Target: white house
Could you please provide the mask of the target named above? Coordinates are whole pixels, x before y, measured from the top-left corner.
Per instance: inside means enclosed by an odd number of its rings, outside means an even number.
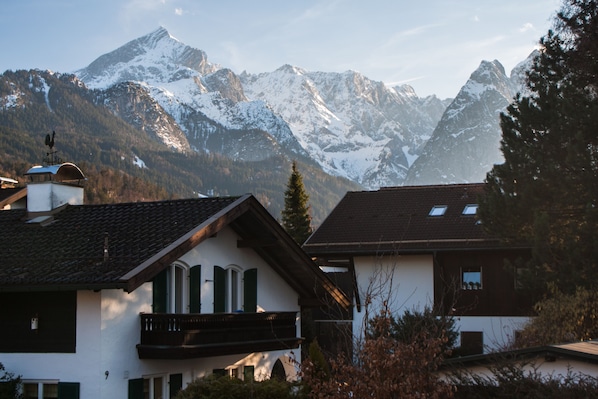
[[[529,257],[529,248],[503,245],[497,238],[486,235],[476,216],[478,197],[483,194],[483,184],[456,184],[452,185],[392,187],[374,191],[348,192],[302,247],[326,271],[344,271],[353,282],[346,291],[353,301],[352,333],[354,337],[362,337],[365,321],[387,305],[396,317],[408,310],[421,310],[425,307],[436,308],[454,316],[459,334],[459,346],[462,354],[472,354],[499,349],[507,345],[527,320],[531,309],[531,297],[518,287],[515,270],[507,270],[505,260]],[[322,325],[331,321],[322,319]]]
[[[72,163],[30,169],[26,208],[0,211],[0,239],[3,245],[0,261],[0,359],[7,370],[23,378],[26,398],[169,398],[195,378],[216,372],[243,378],[265,379],[273,373],[291,379],[295,377],[297,361],[301,359],[300,309],[304,306],[315,306],[332,302],[345,307],[350,306],[347,298],[311,260],[253,196],[225,197],[98,205],[83,205],[83,173]]]

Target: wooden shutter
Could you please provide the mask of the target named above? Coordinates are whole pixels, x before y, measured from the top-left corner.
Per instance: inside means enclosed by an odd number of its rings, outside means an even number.
[[[254,269],[245,270],[244,275],[244,312],[257,312],[257,269]]]
[[[214,266],[214,313],[224,312],[226,311],[225,307],[226,283],[226,271],[222,268],[218,266]]]
[[[197,265],[190,268],[190,283],[189,292],[190,298],[189,297],[190,310],[189,308],[190,313],[200,313],[201,311],[200,297],[201,293],[200,291],[201,281],[201,266]]]
[[[80,383],[74,382],[58,382],[58,399],[80,399]]]
[[[182,374],[171,374],[169,377],[169,397],[171,398],[175,398],[177,394],[182,388]]]
[[[128,382],[128,399],[144,399],[144,381],[143,377],[138,379],[130,379]]]
[[[163,269],[153,280],[153,313],[167,313],[167,269]]]

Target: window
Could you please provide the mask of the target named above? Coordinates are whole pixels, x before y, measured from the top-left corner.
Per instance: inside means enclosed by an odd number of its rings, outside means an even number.
[[[169,266],[165,269],[153,279],[153,313],[200,313],[200,284],[201,266],[197,265],[190,268],[184,264],[178,262]]]
[[[79,399],[79,383],[75,383],[52,381],[30,381],[24,380],[22,384],[22,394],[24,399],[51,399],[55,398],[68,399]]]
[[[163,380],[165,380],[163,376],[155,376],[151,377],[146,377],[143,379],[144,391],[144,399],[162,399],[166,398],[165,391],[166,385]]]
[[[478,205],[479,204],[469,204],[465,206],[462,212],[463,215],[474,215],[477,213]]]
[[[58,398],[58,382],[23,382],[23,398],[26,399]]]
[[[244,381],[253,381],[254,379],[254,366],[244,366],[243,371],[243,377]]]
[[[257,269],[250,269],[242,273],[240,269],[234,265],[230,265],[226,269],[218,266],[214,266],[214,312],[235,312],[240,311],[251,312],[255,312],[257,308]]]
[[[447,205],[436,205],[434,206],[433,206],[429,213],[429,216],[435,217],[442,216],[444,215],[448,207]]]
[[[464,356],[468,355],[483,354],[483,332],[476,331],[472,332],[462,331],[460,336],[461,342],[460,355]]]
[[[482,276],[481,267],[467,267],[462,269],[462,282],[461,280],[463,290],[477,290],[482,289]]]

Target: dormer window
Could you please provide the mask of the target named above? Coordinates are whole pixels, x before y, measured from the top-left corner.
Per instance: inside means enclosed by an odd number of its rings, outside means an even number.
[[[477,213],[478,205],[479,204],[469,204],[465,206],[462,212],[462,214],[467,216],[474,215]]]
[[[446,205],[437,205],[433,206],[429,213],[429,216],[435,217],[442,216],[444,215],[446,211],[448,206]]]

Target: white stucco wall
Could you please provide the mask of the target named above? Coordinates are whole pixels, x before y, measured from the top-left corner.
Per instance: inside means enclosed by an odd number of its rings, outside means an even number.
[[[359,293],[362,306],[361,312],[354,308],[353,335],[359,339],[363,338],[364,324],[365,320],[378,314],[386,302],[394,314],[402,314],[405,310],[422,309],[426,306],[432,306],[434,301],[433,270],[433,260],[431,255],[412,255],[414,256],[368,257],[354,257],[354,262]]]
[[[151,313],[152,295],[152,285],[149,281],[130,294],[121,290],[79,291],[77,295],[77,313],[76,354],[2,354],[0,360],[9,371],[27,380],[49,380],[67,382],[80,382],[80,398],[103,398],[107,399],[128,398],[128,380],[151,376],[164,376],[166,381],[169,374],[183,374],[183,388],[195,378],[204,376],[219,368],[238,368],[240,376],[245,365],[254,367],[254,374],[257,379],[268,377],[276,360],[281,359],[289,378],[296,377],[295,360],[300,361],[301,357],[300,349],[274,351],[254,354],[250,353],[218,357],[183,360],[139,360],[136,347],[140,339],[140,312]],[[213,313],[213,284],[209,280],[213,280],[213,265],[225,267],[233,264],[242,270],[258,268],[258,311],[297,311],[297,336],[300,336],[298,294],[251,249],[236,247],[237,236],[231,229],[226,228],[214,237],[207,240],[181,258],[182,262],[190,266],[202,265],[201,313]]]
[[[422,309],[426,306],[432,306],[434,302],[434,280],[433,259],[432,255],[403,255],[387,257],[355,257],[354,262],[362,307],[360,312],[354,307],[353,335],[358,339],[363,338],[364,323],[367,318],[375,316],[380,310],[386,301],[394,315],[401,315],[406,310]],[[460,316],[455,318],[455,327],[458,332],[464,331],[483,332],[485,352],[493,351],[504,348],[514,338],[515,330],[519,330],[530,319],[526,317],[492,316]]]

